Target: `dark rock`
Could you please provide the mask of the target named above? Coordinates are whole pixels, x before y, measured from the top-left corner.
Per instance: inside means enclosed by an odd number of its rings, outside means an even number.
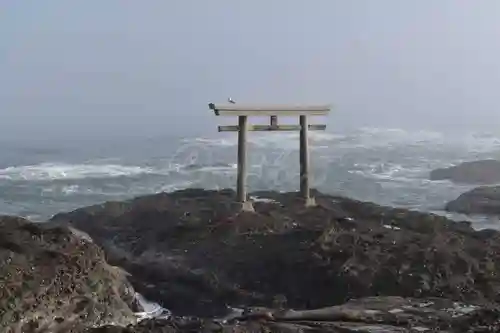
[[[135,333],[186,332],[288,332],[349,332],[382,333],[407,332],[498,332],[500,328],[500,312],[498,307],[472,304],[463,304],[440,298],[426,299],[408,299],[397,297],[372,297],[363,299],[352,300],[343,305],[304,311],[264,309],[256,309],[246,314],[225,322],[218,322],[211,320],[172,318],[168,320],[151,320],[143,321],[139,325],[123,328],[108,326],[91,330],[87,333]]]
[[[4,216],[0,216],[0,332],[7,332],[66,332],[96,325],[116,323],[125,325],[136,322],[132,309],[135,305],[135,292],[126,280],[124,272],[119,268],[108,265],[104,259],[104,254],[98,246],[80,237],[65,227],[50,228],[41,224],[35,224],[21,218]]]
[[[465,162],[458,165],[446,168],[442,168],[431,171],[430,176],[430,180],[450,180],[456,183],[471,184],[493,184],[500,183],[500,160],[484,160]]]
[[[474,214],[491,215],[500,215],[500,186],[494,186],[490,187],[486,186],[482,186],[463,193],[458,198],[447,203],[445,209],[451,212],[455,212],[472,215]]]
[[[208,191],[192,189],[143,197],[129,201],[79,209],[70,213],[55,215],[52,223],[69,223],[89,233],[105,250],[111,263],[122,266],[133,275],[129,278],[136,289],[147,298],[158,302],[178,315],[196,315],[208,317],[226,314],[226,304],[237,307],[252,306],[273,306],[277,295],[283,295],[289,308],[314,308],[343,303],[349,299],[369,296],[394,295],[405,297],[445,297],[453,300],[481,302],[496,301],[500,292],[500,233],[493,231],[487,233],[474,231],[468,222],[457,223],[440,216],[401,209],[395,209],[315,192],[318,207],[304,208],[294,193],[283,194],[270,192],[253,194],[279,202],[254,202],[256,213],[231,211],[232,191]]]

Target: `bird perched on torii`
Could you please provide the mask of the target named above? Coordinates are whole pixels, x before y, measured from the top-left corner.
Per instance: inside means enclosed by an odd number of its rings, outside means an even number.
[[[228,101],[229,103],[234,104],[235,104],[235,101],[230,97],[229,96]]]

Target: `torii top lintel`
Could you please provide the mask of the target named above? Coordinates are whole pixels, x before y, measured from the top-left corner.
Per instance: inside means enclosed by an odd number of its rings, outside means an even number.
[[[216,116],[314,116],[327,115],[331,109],[330,105],[285,105],[254,105],[232,104],[218,104],[210,103],[209,108],[214,111]]]

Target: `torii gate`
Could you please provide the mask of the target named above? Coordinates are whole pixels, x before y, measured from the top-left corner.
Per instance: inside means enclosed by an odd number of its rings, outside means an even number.
[[[218,132],[238,132],[238,150],[237,173],[237,202],[241,204],[242,210],[253,211],[253,207],[251,202],[247,201],[246,184],[247,131],[300,131],[300,194],[306,206],[314,206],[315,202],[314,198],[310,197],[310,182],[308,135],[308,130],[326,130],[326,124],[310,125],[309,126],[307,116],[323,116],[329,114],[331,106],[327,105],[305,106],[275,105],[258,105],[222,104],[209,103],[209,108],[214,111],[216,116],[238,116],[238,125],[224,126],[218,126]],[[248,116],[270,116],[270,125],[248,125],[247,120]],[[292,116],[299,117],[299,125],[278,125],[278,116]]]

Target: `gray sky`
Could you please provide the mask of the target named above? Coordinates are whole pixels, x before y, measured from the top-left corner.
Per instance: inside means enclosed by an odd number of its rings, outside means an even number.
[[[207,107],[209,101],[225,101],[228,95],[241,102],[333,103],[337,110],[330,116],[329,124],[389,127],[500,128],[500,24],[500,0],[443,0],[437,1],[363,0],[239,0],[79,0],[0,0],[0,138],[35,136],[66,137],[179,134],[191,122],[195,126],[189,131],[214,132],[217,121]]]

